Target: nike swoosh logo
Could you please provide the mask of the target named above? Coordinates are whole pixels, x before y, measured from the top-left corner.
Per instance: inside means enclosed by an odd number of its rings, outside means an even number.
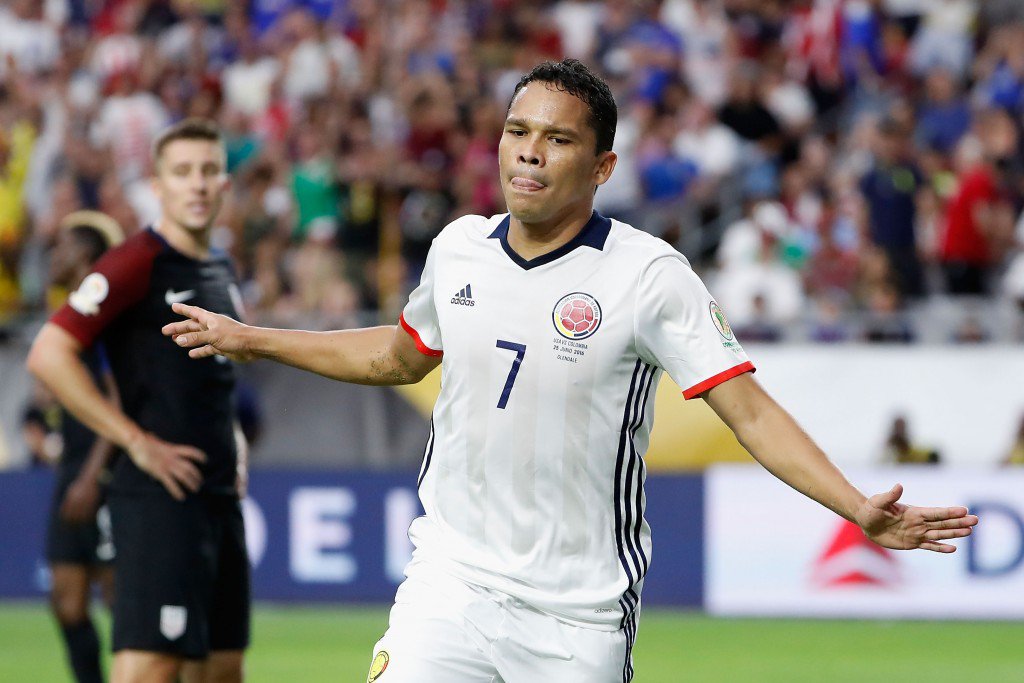
[[[165,295],[165,300],[168,305],[172,305],[175,303],[183,303],[195,296],[195,290],[184,290],[176,293],[173,289],[168,289]]]

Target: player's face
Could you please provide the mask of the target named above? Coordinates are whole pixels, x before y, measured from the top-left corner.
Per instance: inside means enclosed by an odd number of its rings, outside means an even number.
[[[228,183],[225,153],[221,145],[213,141],[181,139],[172,141],[165,146],[157,163],[154,189],[160,199],[163,215],[169,222],[191,232],[201,231],[209,228],[219,212]]]
[[[80,249],[69,231],[63,230],[58,233],[55,244],[50,254],[49,274],[52,284],[64,287],[69,287],[73,284],[71,280],[78,266],[84,259]]]
[[[544,82],[531,82],[518,93],[509,110],[499,145],[499,168],[501,185],[508,209],[513,217],[524,224],[542,225],[546,223],[559,222],[578,213],[582,217],[590,215],[595,187],[606,182],[614,167],[616,155],[611,152],[595,153],[596,133],[588,124],[589,108],[583,101]]]

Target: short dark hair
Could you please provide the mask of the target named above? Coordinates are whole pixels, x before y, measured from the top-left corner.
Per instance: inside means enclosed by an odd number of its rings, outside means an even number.
[[[520,91],[532,82],[550,83],[557,89],[579,98],[588,106],[590,115],[588,121],[596,136],[596,152],[600,153],[612,150],[617,122],[617,107],[611,91],[606,82],[594,73],[580,61],[575,59],[565,59],[559,62],[547,61],[538,65],[520,79],[515,88],[507,110],[511,109],[512,103]]]
[[[156,139],[153,146],[153,159],[158,161],[165,147],[175,140],[203,140],[223,144],[223,138],[219,128],[215,122],[203,118],[191,117],[174,124],[162,131]]]
[[[85,250],[87,259],[89,264],[95,263],[108,249],[108,243],[106,237],[93,226],[82,224],[73,226],[69,229],[69,233],[76,243]]]

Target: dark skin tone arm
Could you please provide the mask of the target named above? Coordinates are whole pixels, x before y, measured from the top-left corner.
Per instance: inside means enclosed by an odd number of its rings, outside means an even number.
[[[100,498],[100,481],[101,475],[114,451],[114,446],[109,440],[97,437],[78,476],[69,487],[60,508],[60,515],[65,521],[76,524],[86,523],[95,518]],[[106,373],[103,378],[104,393],[110,402],[120,408],[119,398],[114,380],[110,373]]]

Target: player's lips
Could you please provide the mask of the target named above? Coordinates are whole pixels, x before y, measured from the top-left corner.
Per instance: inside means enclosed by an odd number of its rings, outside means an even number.
[[[538,181],[528,178],[520,176],[515,176],[510,179],[510,185],[515,188],[524,191],[537,191],[545,188],[547,186]]]

